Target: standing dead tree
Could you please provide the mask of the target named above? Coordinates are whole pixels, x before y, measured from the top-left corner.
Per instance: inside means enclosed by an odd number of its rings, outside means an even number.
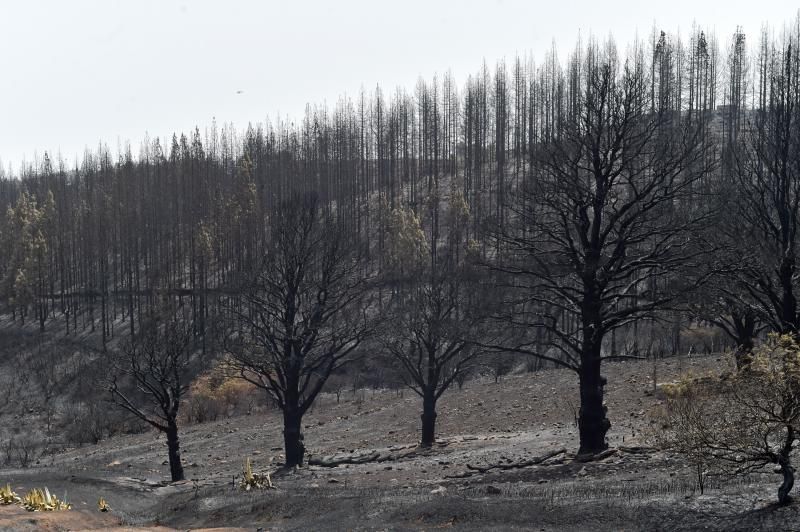
[[[700,128],[690,125],[668,109],[651,109],[648,70],[642,57],[635,54],[621,66],[612,45],[603,51],[591,44],[583,60],[573,59],[571,68],[581,68],[575,76],[574,112],[568,113],[555,137],[537,148],[531,173],[510,207],[511,214],[505,230],[497,230],[504,245],[492,268],[506,275],[509,287],[505,311],[498,314],[509,330],[525,330],[524,339],[498,347],[507,351],[526,353],[576,371],[580,385],[579,433],[581,453],[596,453],[607,448],[606,435],[610,425],[603,402],[605,379],[601,374],[602,361],[624,357],[616,353],[604,353],[603,342],[609,332],[644,319],[650,319],[691,287],[681,285],[681,274],[699,267],[707,249],[702,243],[702,228],[709,215],[702,202],[696,199],[710,168],[708,146],[698,141]],[[541,328],[548,336],[541,344],[530,336]]]
[[[740,136],[735,158],[733,175],[736,194],[736,222],[732,229],[747,246],[741,253],[743,267],[739,276],[747,297],[755,301],[761,319],[774,331],[797,335],[800,330],[800,314],[797,301],[798,253],[798,234],[800,230],[800,36],[796,30],[787,36],[782,47],[774,47],[764,36],[759,62],[758,108],[753,112],[746,131]]]
[[[302,419],[333,372],[349,361],[370,330],[371,306],[367,297],[368,278],[355,251],[359,248],[346,238],[332,216],[323,213],[314,194],[295,195],[280,205],[271,219],[271,236],[262,265],[241,288],[241,293],[230,304],[232,322],[228,340],[232,367],[240,377],[265,391],[283,413],[286,467],[302,466],[305,453],[301,429]]]
[[[457,379],[472,368],[479,352],[469,340],[477,334],[478,320],[475,315],[475,309],[467,306],[466,287],[458,272],[443,271],[432,273],[394,302],[383,336],[384,344],[391,355],[398,363],[406,385],[422,398],[423,404],[422,414],[421,445],[428,448],[435,442],[436,403]]]
[[[136,336],[128,341],[124,347],[115,355],[108,389],[115,404],[166,434],[170,469],[172,481],[184,480],[184,473],[181,461],[177,419],[182,400],[188,390],[192,377],[198,372],[198,365],[195,359],[195,344],[191,325],[174,315],[146,322]]]

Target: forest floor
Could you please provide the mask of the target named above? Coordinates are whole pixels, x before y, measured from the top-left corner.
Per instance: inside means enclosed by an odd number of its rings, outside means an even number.
[[[724,370],[730,363],[721,355],[606,364],[607,402],[612,423],[608,456],[583,463],[574,456],[578,443],[574,415],[577,404],[577,377],[566,369],[507,376],[499,383],[483,378],[467,382],[463,390],[452,389],[441,399],[438,421],[439,443],[430,450],[417,449],[420,400],[410,392],[378,391],[343,392],[338,403],[335,395],[324,395],[305,420],[305,441],[312,458],[360,456],[378,453],[379,461],[333,467],[311,466],[288,472],[278,470],[282,455],[281,417],[275,411],[185,427],[182,432],[183,457],[188,481],[169,484],[165,440],[157,433],[115,437],[96,445],[66,450],[25,469],[0,469],[0,485],[9,482],[17,493],[45,485],[59,496],[65,493],[74,510],[54,513],[31,513],[14,506],[0,507],[0,530],[169,529],[358,530],[800,530],[800,502],[782,508],[774,505],[779,478],[770,471],[735,480],[709,479],[702,496],[696,488],[696,472],[685,460],[650,449],[647,434],[653,430],[650,413],[660,405],[659,392],[653,392],[653,371],[659,383],[671,381],[682,373]],[[276,489],[244,492],[236,488],[246,456],[251,458],[255,472],[270,472]],[[511,464],[563,450],[567,451],[530,467],[479,471],[488,465]],[[99,496],[107,499],[112,511],[102,514],[96,509]]]

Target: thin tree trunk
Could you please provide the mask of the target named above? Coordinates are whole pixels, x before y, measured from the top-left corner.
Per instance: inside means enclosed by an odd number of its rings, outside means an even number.
[[[782,288],[781,311],[782,328],[784,333],[798,334],[797,314],[796,310],[797,304],[796,299],[793,292],[794,288],[794,279],[795,271],[794,258],[789,254],[792,252],[790,248],[781,262],[779,273]]]

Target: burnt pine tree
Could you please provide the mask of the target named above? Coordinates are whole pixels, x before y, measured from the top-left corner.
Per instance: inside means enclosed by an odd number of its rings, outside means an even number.
[[[600,373],[603,360],[621,357],[616,353],[604,353],[603,342],[609,332],[650,316],[674,300],[686,287],[675,286],[680,273],[697,264],[704,251],[697,241],[708,212],[693,197],[708,170],[702,145],[697,142],[697,129],[678,121],[674,113],[651,108],[649,81],[644,61],[637,54],[620,66],[612,46],[603,51],[590,44],[583,61],[572,60],[572,68],[582,67],[571,100],[575,104],[551,139],[537,147],[530,175],[512,205],[507,229],[497,233],[505,246],[494,267],[509,275],[511,289],[506,314],[498,314],[509,325],[533,331],[546,329],[546,339],[534,342],[530,335],[502,349],[530,354],[576,371],[580,390],[579,431],[581,453],[593,453],[607,448],[606,435],[610,425],[603,402],[605,379]]]
[[[742,252],[743,264],[740,279],[745,288],[745,294],[757,303],[761,318],[773,331],[796,335],[800,329],[800,314],[797,301],[798,249],[798,232],[800,228],[800,62],[799,37],[795,31],[781,47],[772,47],[764,37],[759,64],[759,106],[752,114],[746,131],[740,135],[733,174],[738,199],[734,229],[749,246]]]
[[[344,235],[334,218],[323,213],[315,194],[298,194],[281,204],[271,218],[270,237],[262,265],[244,285],[241,295],[231,302],[232,327],[229,336],[229,348],[232,358],[231,364],[240,377],[262,389],[283,412],[286,467],[302,466],[305,450],[301,428],[302,419],[333,372],[349,361],[370,330],[370,304],[367,298],[368,277],[356,252],[359,247]]]
[[[199,370],[199,365],[194,356],[195,347],[191,324],[173,314],[145,322],[136,337],[127,341],[124,347],[114,355],[110,380],[108,387],[114,403],[164,433],[167,439],[170,472],[172,481],[184,480],[184,473],[181,461],[178,431],[178,415],[182,400],[188,389],[192,379]]]

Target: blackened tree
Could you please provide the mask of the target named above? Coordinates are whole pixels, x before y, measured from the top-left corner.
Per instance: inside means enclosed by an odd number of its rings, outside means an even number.
[[[137,335],[127,341],[120,351],[112,355],[113,362],[108,388],[114,403],[165,434],[167,439],[169,462],[172,481],[184,480],[184,474],[181,458],[178,431],[178,418],[179,408],[193,378],[201,368],[195,356],[195,345],[191,324],[174,314],[146,321]]]
[[[334,218],[321,210],[317,196],[313,194],[299,194],[282,203],[271,218],[270,239],[262,264],[241,287],[242,291],[229,305],[232,322],[228,340],[232,367],[239,376],[263,390],[283,412],[286,467],[302,466],[305,450],[301,428],[302,419],[333,372],[351,360],[351,356],[370,332],[372,310],[367,294],[369,276],[357,254],[358,246],[346,237]]]
[[[671,111],[651,109],[648,71],[638,54],[620,66],[613,46],[601,51],[591,44],[583,61],[572,61],[573,68],[582,63],[578,93],[572,96],[575,112],[567,115],[553,139],[542,144],[536,153],[532,173],[512,205],[508,229],[497,233],[506,246],[493,267],[511,276],[511,289],[506,313],[499,315],[509,325],[548,332],[543,349],[526,340],[502,347],[506,350],[527,353],[576,371],[580,386],[579,432],[581,453],[593,453],[607,448],[606,435],[610,425],[603,402],[605,380],[601,374],[602,361],[621,357],[616,353],[604,353],[603,340],[609,332],[653,315],[690,287],[676,287],[680,273],[697,265],[706,248],[698,242],[708,212],[692,198],[709,169],[703,144],[697,142],[699,127],[676,121]]]
[[[733,229],[748,246],[741,253],[742,261],[747,267],[742,269],[740,278],[747,296],[756,302],[762,319],[773,331],[797,335],[800,330],[800,314],[797,301],[798,232],[800,228],[800,57],[797,34],[791,34],[782,48],[772,48],[764,38],[759,63],[759,108],[753,113],[745,132],[740,135],[733,174],[737,188],[737,215]]]
[[[468,284],[462,273],[442,269],[427,274],[395,298],[382,337],[387,350],[400,365],[400,372],[406,385],[422,398],[421,431],[421,445],[428,448],[435,442],[436,413],[437,402],[453,383],[472,369],[479,353],[471,341],[478,333],[480,327],[479,306],[471,306],[467,296]]]

